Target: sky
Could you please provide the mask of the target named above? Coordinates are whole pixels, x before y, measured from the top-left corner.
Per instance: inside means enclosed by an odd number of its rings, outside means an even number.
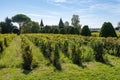
[[[68,21],[71,25],[71,21],[72,15],[79,15],[80,20],[80,24],[83,26],[85,25],[89,25],[90,28],[101,28],[102,24],[105,22],[111,22],[115,28],[120,20],[120,0],[0,0],[0,21],[4,21],[6,17],[12,18],[11,17],[17,14],[24,14],[31,18],[34,21],[40,22],[42,18],[44,25],[58,25],[60,18],[62,18],[63,22]]]

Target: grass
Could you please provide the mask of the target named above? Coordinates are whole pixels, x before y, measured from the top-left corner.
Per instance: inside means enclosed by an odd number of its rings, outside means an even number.
[[[55,69],[52,64],[48,65],[46,64],[48,63],[47,61],[43,56],[39,48],[35,46],[34,46],[32,42],[30,42],[30,44],[32,47],[32,51],[34,55],[33,61],[34,60],[36,60],[39,66],[30,71],[24,70],[22,69],[20,65],[22,64],[21,51],[21,37],[19,36],[12,41],[10,46],[4,51],[0,60],[0,80],[119,80],[120,78],[119,73],[120,75],[120,58],[114,56],[108,55],[106,55],[108,59],[109,62],[106,64],[101,63],[99,62],[93,61],[89,62],[85,62],[83,63],[84,67],[81,67],[76,65],[71,62],[71,60],[66,57],[60,52],[61,53],[60,56],[61,56],[60,58],[62,67],[62,71],[55,70]]]
[[[70,63],[63,63],[62,66],[63,70],[61,71],[55,71],[52,65],[48,66],[41,66],[35,69],[30,72],[29,71],[23,72],[23,70],[19,68],[5,68],[0,70],[0,80],[9,80],[7,79],[12,80],[119,80],[120,78],[119,73],[120,75],[120,59],[116,57],[108,55],[110,63],[114,66],[112,66],[108,65],[97,62],[93,62],[85,63],[83,64],[87,67],[83,68],[78,66]]]
[[[11,45],[1,54],[0,65],[1,69],[3,67],[4,68],[6,68],[13,67],[11,68],[16,67],[20,67],[21,63],[22,63],[21,52],[21,41],[20,37],[16,37],[11,43]]]

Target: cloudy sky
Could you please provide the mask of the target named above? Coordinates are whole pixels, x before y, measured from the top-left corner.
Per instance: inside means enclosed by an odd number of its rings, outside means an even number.
[[[67,21],[71,22],[72,15],[75,14],[79,15],[80,20],[80,24],[85,25],[89,25],[90,28],[100,28],[103,23],[106,22],[110,22],[116,27],[118,22],[120,21],[120,0],[0,0],[0,21],[2,21],[8,16],[10,18],[15,15],[20,13],[25,14],[31,18],[31,19],[35,21],[40,22],[41,19],[43,19],[44,24],[47,25],[57,25],[59,23],[59,19],[62,18],[64,22]]]

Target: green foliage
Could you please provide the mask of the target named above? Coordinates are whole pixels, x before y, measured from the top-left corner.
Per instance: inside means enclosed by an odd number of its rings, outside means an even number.
[[[81,26],[79,24],[80,20],[79,19],[79,15],[73,15],[71,20],[73,27],[79,28],[77,27]]]
[[[31,70],[32,68],[32,62],[33,58],[32,51],[30,47],[31,46],[26,46],[22,55],[23,61],[23,69],[27,70]]]
[[[41,49],[42,53],[46,59],[47,59],[51,62],[49,63],[52,63],[52,51],[53,51],[52,47],[52,43],[50,42],[45,42],[47,43],[44,42],[42,43],[41,44]]]
[[[53,64],[57,70],[62,70],[60,62],[59,58],[60,59],[59,51],[59,47],[58,44],[55,44],[54,57]]]
[[[31,31],[33,33],[38,33],[40,29],[39,24],[36,22],[32,22],[32,26]]]
[[[12,20],[14,22],[18,22],[16,23],[20,24],[24,22],[28,22],[32,20],[27,16],[23,14],[18,14],[14,16],[13,15]]]
[[[64,28],[64,24],[61,18],[60,19],[59,24],[59,28]]]
[[[94,59],[94,51],[91,47],[87,46],[83,46],[82,48],[81,46],[82,57],[82,61],[87,62],[93,61]]]
[[[81,51],[79,47],[74,44],[72,46],[72,60],[74,64],[76,64],[80,66],[82,65],[81,55]]]
[[[60,30],[60,34],[65,34],[66,32],[64,28],[61,28]]]
[[[75,32],[74,27],[72,27],[68,29],[68,33],[71,34],[75,34]]]
[[[78,34],[80,34],[79,28],[74,28],[75,35],[76,34],[80,35]]]
[[[15,39],[15,35],[13,35],[9,35],[9,39],[7,36],[8,35],[4,35],[7,40],[8,47],[5,46],[4,39],[3,40],[3,44],[2,42],[3,46],[2,47],[4,48],[2,54],[0,54],[0,68],[4,68],[2,69],[6,68],[10,68],[11,66],[11,68],[15,67],[19,67],[20,68],[22,60],[20,60],[21,58],[20,53],[18,56],[18,52],[20,52],[19,48],[20,50],[21,48],[19,44],[18,46],[19,42],[19,38],[17,36]],[[13,37],[13,36],[14,36],[14,40]]]
[[[4,41],[0,40],[0,52],[1,54],[4,50]]]
[[[11,44],[10,43],[15,36],[16,35],[9,35],[9,36],[5,34],[4,35],[0,35],[0,53],[2,53],[5,49],[7,47]]]
[[[69,48],[69,44],[67,40],[65,40],[62,48],[62,52],[63,52],[65,56],[69,57],[68,48]]]
[[[90,31],[88,25],[86,25],[82,28],[81,33],[81,35],[84,36],[91,36],[91,32]]]
[[[41,28],[43,28],[44,24],[43,25],[43,20],[41,20],[40,25]]]
[[[38,33],[40,29],[39,24],[36,22],[30,21],[32,22],[24,23],[22,28],[21,31],[23,33]]]
[[[98,40],[95,40],[91,42],[91,47],[93,48],[95,56],[95,60],[101,62],[105,62],[103,57],[104,53],[104,47],[102,42]]]
[[[105,39],[107,38],[103,38],[102,40],[104,43],[104,48],[106,52],[107,53],[111,55],[113,55],[119,57],[120,57],[120,43],[119,39],[110,37],[109,38]]]
[[[31,21],[31,19],[27,16],[23,14],[18,14],[14,16],[13,15],[12,20],[13,22],[17,22],[18,23],[20,28],[20,33],[21,31],[21,29],[24,23]]]
[[[42,28],[40,32],[43,33],[53,33],[53,31],[50,26],[47,26],[47,25],[43,28]]]
[[[7,48],[8,47],[8,43],[7,38],[4,38],[4,44]]]
[[[58,34],[59,32],[59,30],[58,29],[54,29],[54,34]]]
[[[100,33],[100,37],[117,37],[117,35],[114,29],[112,24],[109,22],[104,22],[104,24],[102,26]]]
[[[16,37],[8,47],[4,50],[3,54],[4,55],[0,54],[0,79],[3,80],[9,79],[14,80],[22,79],[23,80],[37,80],[41,79],[46,80],[50,79],[53,80],[61,79],[65,80],[66,79],[79,80],[83,79],[84,80],[98,80],[96,79],[115,80],[113,79],[119,80],[120,78],[119,73],[120,75],[120,58],[118,57],[112,56],[108,54],[105,50],[110,50],[110,53],[113,55],[119,54],[120,48],[120,40],[117,38],[110,38],[90,37],[86,37],[75,35],[65,35],[55,34],[57,35],[51,34],[23,34],[21,35]],[[24,64],[24,60],[23,57],[21,53],[33,53],[29,55],[30,61],[32,59],[31,65],[31,69],[36,68],[32,71],[26,70],[21,69],[22,63],[23,62]],[[108,64],[102,64],[98,62],[92,60],[94,60],[93,56],[96,59],[98,59],[97,55],[99,55],[99,58],[101,54],[104,59],[107,55],[108,60]],[[43,55],[43,51],[49,55],[49,51],[51,55],[50,57],[52,62],[50,63],[45,59]],[[4,43],[4,36],[8,39],[6,40],[9,41],[9,38],[5,35],[1,36],[0,34],[0,42],[2,38],[2,40]],[[66,57],[64,54],[63,56],[63,51],[68,52],[69,56],[70,57]],[[87,67],[80,67],[76,65],[83,65]],[[26,61],[27,61],[28,55],[28,54],[24,54],[27,55]],[[61,71],[56,71],[55,69],[59,70],[63,70],[60,72]],[[25,49],[23,50],[21,52],[21,49]],[[5,76],[8,75],[7,77]]]
[[[1,33],[3,34],[8,33],[12,33],[13,29],[14,29],[14,27],[12,23],[11,19],[9,19],[8,16],[5,20],[5,22],[0,22],[1,28]]]

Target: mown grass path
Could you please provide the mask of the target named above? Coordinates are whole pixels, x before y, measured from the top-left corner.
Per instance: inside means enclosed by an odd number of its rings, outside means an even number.
[[[8,48],[6,48],[6,49],[2,54],[0,61],[0,67],[7,68],[11,68],[9,67],[13,68],[16,67],[20,67],[22,62],[21,53],[21,40],[19,36],[18,36],[14,39],[13,40]]]

